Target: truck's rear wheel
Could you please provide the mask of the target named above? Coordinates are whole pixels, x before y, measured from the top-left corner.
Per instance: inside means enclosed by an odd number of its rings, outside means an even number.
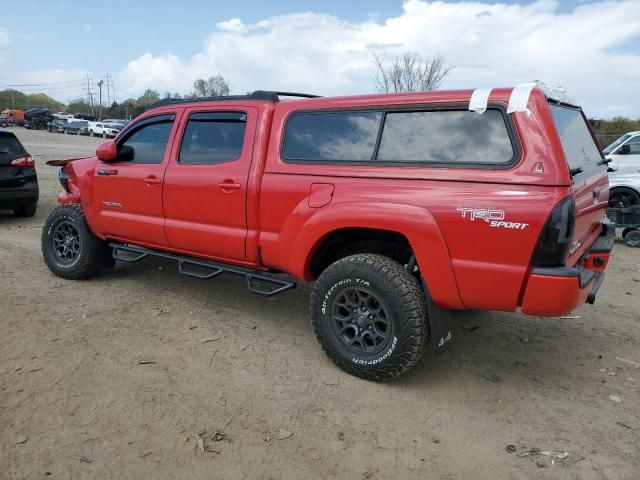
[[[389,380],[402,374],[412,367],[420,358],[425,346],[427,334],[427,316],[424,296],[416,278],[401,265],[388,257],[372,254],[357,254],[339,260],[328,267],[316,281],[311,298],[311,312],[313,329],[322,347],[331,360],[348,373],[368,380],[381,381]]]
[[[96,274],[100,269],[111,267],[114,263],[109,247],[106,242],[95,236],[88,227],[81,205],[64,205],[56,208],[51,212],[44,224],[42,234],[42,251],[45,262],[51,271],[57,276],[68,279],[86,279]]]

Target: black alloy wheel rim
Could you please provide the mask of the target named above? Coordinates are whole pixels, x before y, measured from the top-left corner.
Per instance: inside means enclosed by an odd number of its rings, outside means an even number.
[[[617,191],[612,193],[609,200],[609,207],[617,208],[621,206],[624,207],[629,207],[634,205],[635,203],[633,196],[630,192],[624,191]]]
[[[80,253],[80,239],[78,231],[74,224],[69,221],[61,221],[55,228],[53,234],[53,246],[56,257],[58,260],[65,264],[71,264],[77,259]]]
[[[376,355],[384,350],[392,336],[392,322],[387,308],[376,294],[366,289],[358,287],[347,287],[334,296],[332,307],[332,327],[339,340],[353,352],[365,355]]]

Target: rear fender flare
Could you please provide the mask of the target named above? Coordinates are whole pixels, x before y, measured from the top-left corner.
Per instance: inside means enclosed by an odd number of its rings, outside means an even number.
[[[449,252],[436,220],[428,210],[411,205],[387,202],[346,202],[330,205],[318,210],[301,224],[294,219],[301,218],[293,212],[290,223],[282,231],[281,242],[288,247],[289,271],[295,276],[307,280],[313,280],[310,270],[310,262],[315,252],[327,236],[338,230],[348,228],[366,228],[393,231],[403,235],[407,238],[415,255],[420,270],[429,287],[434,302],[441,308],[464,309],[458,290]]]

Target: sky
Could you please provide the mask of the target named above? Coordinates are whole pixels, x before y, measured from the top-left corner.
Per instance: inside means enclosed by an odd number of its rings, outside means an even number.
[[[324,95],[343,95],[375,92],[373,53],[389,60],[408,50],[428,59],[441,54],[454,68],[440,87],[444,89],[506,87],[533,80],[566,88],[569,95],[580,102],[588,115],[606,118],[618,116],[640,117],[640,0],[572,0],[502,1],[351,0],[259,0],[251,1],[161,0],[151,1],[111,0],[107,2],[0,0],[0,89],[14,88],[27,92],[44,92],[63,102],[87,95],[87,75],[91,90],[97,93],[96,81],[109,79],[109,101],[140,95],[147,87],[163,92],[191,93],[193,80],[221,73],[229,82],[232,93],[244,93],[258,89],[298,91]]]

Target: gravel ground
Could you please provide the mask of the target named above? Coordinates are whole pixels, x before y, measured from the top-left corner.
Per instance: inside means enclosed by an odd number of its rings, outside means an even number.
[[[58,193],[57,169],[43,165],[46,160],[91,154],[99,140],[18,129],[14,130],[37,160],[42,192],[36,217],[22,220],[0,212],[0,478],[127,479],[155,478],[332,479],[636,479],[640,478],[640,369],[618,358],[640,363],[640,251],[618,242],[596,305],[578,308],[574,318],[550,319],[494,312],[462,312],[456,315],[453,346],[442,355],[427,355],[409,374],[390,384],[369,383],[343,374],[324,356],[309,328],[307,285],[270,300],[246,293],[242,279],[224,277],[205,282],[179,275],[173,264],[155,259],[118,267],[89,281],[65,281],[50,274],[40,255],[40,229]],[[533,448],[570,453],[566,459],[517,455]]]

